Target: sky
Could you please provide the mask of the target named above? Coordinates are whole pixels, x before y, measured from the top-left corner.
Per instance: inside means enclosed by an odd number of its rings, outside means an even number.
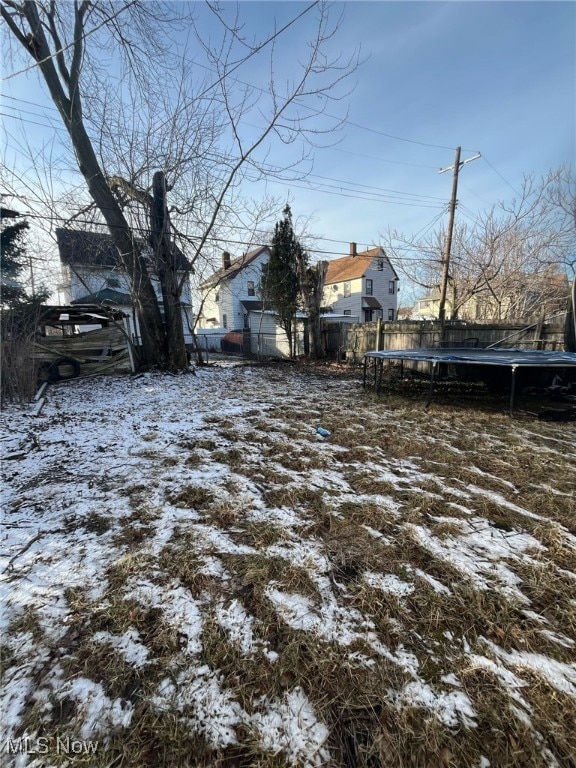
[[[481,153],[481,158],[466,165],[460,174],[457,215],[468,218],[502,200],[516,197],[525,174],[541,175],[563,164],[573,164],[576,156],[576,4],[568,2],[361,2],[334,3],[331,18],[341,16],[340,25],[326,47],[326,57],[359,55],[359,66],[337,93],[343,98],[326,106],[328,115],[345,120],[337,133],[318,137],[303,168],[310,174],[306,180],[265,182],[246,186],[246,194],[256,199],[266,193],[277,197],[279,204],[290,202],[296,222],[314,235],[317,254],[329,259],[348,252],[349,241],[363,247],[379,244],[388,228],[411,236],[446,223],[452,180],[450,172],[437,173],[453,164],[455,147],[462,146],[462,160]],[[22,66],[22,60],[3,61],[1,109],[5,163],[22,163],[22,141],[38,148],[58,137],[65,137],[60,128],[55,134],[55,115],[34,70],[13,76]],[[242,2],[221,4],[229,19],[238,11],[248,37],[266,36],[274,24],[281,26],[309,6],[298,2]],[[281,85],[293,78],[313,24],[314,11],[304,15],[275,45],[274,79]],[[271,70],[260,58],[240,67],[234,74],[237,85],[248,83],[261,89],[263,106]],[[301,143],[286,146],[279,142],[268,146],[267,161],[281,167],[300,155]],[[215,22],[202,4],[196,4],[198,24],[212,43],[216,40]],[[327,117],[316,120],[320,128],[335,122]],[[185,34],[173,42],[184,53]]]

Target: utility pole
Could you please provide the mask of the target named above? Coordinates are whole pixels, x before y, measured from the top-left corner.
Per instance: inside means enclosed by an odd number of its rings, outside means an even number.
[[[446,241],[442,264],[443,265],[441,282],[439,310],[440,330],[440,343],[442,344],[445,340],[445,310],[446,298],[449,275],[450,258],[457,197],[458,179],[460,168],[466,164],[481,157],[480,153],[464,161],[460,161],[461,151],[461,147],[456,147],[455,161],[453,166],[439,170],[439,174],[453,169],[452,194],[449,209],[449,221]]]

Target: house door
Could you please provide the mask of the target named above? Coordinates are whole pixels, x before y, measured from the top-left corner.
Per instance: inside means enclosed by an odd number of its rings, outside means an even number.
[[[372,320],[373,310],[371,309],[365,309],[364,312],[364,322],[371,322]]]

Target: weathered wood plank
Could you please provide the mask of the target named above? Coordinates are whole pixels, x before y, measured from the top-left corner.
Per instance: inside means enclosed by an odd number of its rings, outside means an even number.
[[[53,362],[61,357],[69,357],[77,361],[81,367],[80,377],[100,373],[128,372],[132,370],[126,336],[121,329],[115,327],[87,332],[69,337],[57,336],[48,336],[35,340],[33,355],[33,359],[36,364]]]

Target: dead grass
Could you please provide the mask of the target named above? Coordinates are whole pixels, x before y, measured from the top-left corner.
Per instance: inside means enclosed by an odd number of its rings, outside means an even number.
[[[343,520],[335,519],[332,523],[329,531],[324,536],[324,546],[334,572],[334,577],[339,581],[346,583],[360,578],[364,570],[370,570],[388,572],[390,562],[388,548],[363,528],[345,519]]]
[[[383,481],[378,479],[373,472],[368,472],[357,467],[350,471],[344,472],[344,478],[349,484],[351,488],[355,493],[365,495],[363,494],[388,496],[393,497],[397,490],[396,485],[389,481]]]
[[[237,556],[232,559],[224,558],[231,571],[237,575],[242,586],[241,597],[244,602],[250,602],[257,601],[262,609],[262,603],[269,605],[269,601],[265,594],[266,588],[272,583],[283,591],[300,594],[316,602],[320,599],[318,589],[305,568],[293,564],[288,560],[278,556],[269,556],[262,554]],[[265,612],[270,616],[270,609]]]
[[[265,752],[255,726],[245,723],[234,726],[238,742],[216,751],[193,723],[194,705],[160,709],[151,700],[162,679],[176,680],[179,672],[207,665],[248,715],[261,711],[262,701],[279,701],[298,686],[306,693],[319,720],[329,727],[330,768],[479,768],[482,756],[496,768],[552,765],[546,750],[550,749],[561,767],[575,765],[575,700],[526,668],[505,665],[525,683],[518,693],[531,709],[528,723],[512,710],[514,692],[499,676],[471,661],[473,653],[494,660],[486,640],[507,652],[542,654],[559,663],[573,663],[576,634],[575,572],[576,553],[565,532],[576,531],[575,496],[570,494],[565,442],[556,451],[550,426],[530,423],[540,449],[529,452],[524,422],[511,421],[495,410],[482,412],[450,402],[455,393],[447,386],[429,412],[424,412],[418,382],[413,385],[414,403],[390,394],[385,400],[327,387],[306,370],[309,392],[286,398],[263,414],[256,388],[241,415],[205,415],[201,433],[179,440],[180,459],[154,444],[162,435],[152,430],[142,437],[147,446],[140,456],[155,460],[160,477],[169,478],[168,504],[194,511],[232,546],[202,542],[184,520],[156,555],[147,547],[162,510],[153,504],[153,489],[143,482],[114,489],[128,498],[133,515],[120,518],[98,509],[80,519],[66,518],[68,531],[79,527],[99,538],[111,530],[111,540],[123,553],[105,569],[104,596],[95,603],[87,586],[66,589],[66,629],[56,643],[46,638],[39,610],[26,607],[7,629],[11,637],[31,637],[49,651],[35,672],[39,688],[57,663],[66,679],[82,677],[102,683],[106,695],[135,707],[130,727],[109,732],[110,745],[85,764],[98,768],[156,766],[163,768],[285,768],[292,764],[283,752]],[[417,542],[410,524],[424,526],[437,543],[457,549],[472,515],[490,522],[497,533],[528,532],[545,547],[499,560],[517,577],[517,593],[504,591],[484,573],[488,588]],[[174,583],[202,607],[201,653],[193,657],[185,655],[177,622],[170,624],[161,605],[142,605],[125,594],[140,577],[166,588]],[[290,627],[269,597],[269,587],[306,598],[319,616],[331,599],[343,613],[355,610],[363,623],[355,639],[348,641]],[[475,727],[441,722],[441,706],[397,705],[394,699],[415,677],[390,657],[413,653],[418,679],[437,695],[466,694],[474,711]],[[21,732],[38,730],[50,738],[77,735],[80,723],[76,702],[53,695],[50,717],[31,696],[25,702]],[[236,599],[253,620],[255,647],[243,652],[217,620],[216,606],[228,606]],[[149,664],[138,670],[107,640],[94,640],[95,631],[120,636],[132,627],[149,653]],[[322,582],[312,565],[280,556],[267,548],[283,542],[287,554],[295,541],[308,545],[329,564]],[[205,484],[177,480],[175,466],[186,472],[218,461],[231,468],[227,477],[212,476]],[[366,572],[397,578],[413,589],[398,594],[367,582]],[[297,516],[256,520],[249,514],[263,505],[270,510],[285,508]],[[535,520],[492,497],[470,492],[470,484],[547,519]],[[324,487],[311,486],[309,471],[337,473],[341,485],[327,475]],[[20,650],[12,646],[2,659],[6,671],[21,664]],[[333,432],[325,443],[313,434],[316,423]],[[205,567],[209,556],[225,567],[226,576]],[[390,654],[378,654],[368,638],[376,639]],[[232,545],[247,545],[255,551],[244,555]],[[328,582],[332,591],[328,598],[320,585]],[[405,472],[407,458],[415,472]]]
[[[236,542],[260,549],[264,549],[279,542],[287,540],[287,531],[279,525],[268,523],[264,521],[249,521],[244,523],[240,531],[234,531],[233,537]]]
[[[347,501],[340,504],[337,509],[338,514],[352,523],[362,525],[366,525],[382,533],[391,532],[396,526],[394,521],[397,516],[396,512],[391,508],[379,502],[365,501]]]
[[[204,510],[207,506],[211,504],[214,499],[214,494],[209,490],[202,486],[194,486],[190,485],[185,487],[178,491],[173,491],[166,494],[167,501],[177,507],[194,509],[198,511]]]
[[[89,533],[93,533],[100,536],[110,530],[113,526],[113,521],[110,516],[105,515],[92,511],[86,515],[79,517],[71,515],[65,517],[63,522],[66,530],[70,532],[80,528]]]
[[[268,506],[274,508],[285,507],[296,510],[300,509],[311,514],[320,514],[324,509],[325,504],[322,491],[321,490],[299,485],[290,484],[283,487],[266,488],[262,493],[262,497]]]

